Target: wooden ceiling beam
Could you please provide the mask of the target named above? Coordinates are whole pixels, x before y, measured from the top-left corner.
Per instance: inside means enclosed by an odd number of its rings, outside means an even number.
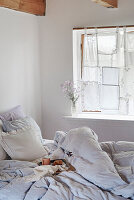
[[[3,7],[15,10],[24,12],[36,15],[43,16],[45,15],[46,5],[46,0],[0,0],[0,7]]]
[[[110,8],[117,8],[118,6],[118,0],[92,0],[92,1],[97,3],[105,7]]]

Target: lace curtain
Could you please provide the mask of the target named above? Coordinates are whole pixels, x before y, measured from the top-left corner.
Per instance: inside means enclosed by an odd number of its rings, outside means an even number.
[[[94,33],[86,33],[82,37],[82,64],[81,83],[82,93],[81,98],[83,111],[106,111],[108,110],[117,111],[122,114],[134,114],[134,52],[134,31],[129,31],[125,28],[115,28],[117,29],[108,30],[94,29]]]

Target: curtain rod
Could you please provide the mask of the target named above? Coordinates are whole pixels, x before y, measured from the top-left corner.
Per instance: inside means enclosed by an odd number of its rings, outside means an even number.
[[[98,29],[111,28],[115,28],[119,27],[117,28],[129,27],[127,28],[131,27],[129,28],[134,27],[134,25],[125,25],[123,26],[108,26],[94,27],[76,27],[72,29],[74,30],[78,30],[89,29],[93,29],[97,28]]]

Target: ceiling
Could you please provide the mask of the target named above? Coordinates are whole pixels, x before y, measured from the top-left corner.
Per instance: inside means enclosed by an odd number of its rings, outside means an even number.
[[[92,1],[97,3],[105,7],[110,8],[117,8],[118,6],[118,0],[92,0]]]
[[[4,7],[19,11],[20,11],[33,14],[36,15],[44,16],[45,15],[46,5],[46,0],[0,0],[0,7]],[[101,5],[102,6],[109,8],[117,8],[118,4],[118,0],[92,0],[92,1]]]
[[[45,15],[46,5],[46,0],[0,0],[0,7],[10,8],[11,9],[24,12],[29,13],[36,15],[44,16]]]

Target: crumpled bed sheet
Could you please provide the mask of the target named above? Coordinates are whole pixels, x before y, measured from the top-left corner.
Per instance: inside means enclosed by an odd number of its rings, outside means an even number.
[[[64,165],[54,165],[56,166],[48,165],[41,165],[43,166],[38,166],[33,169],[34,175],[33,174],[28,176],[24,177],[24,180],[27,182],[32,182],[40,180],[42,178],[47,175],[47,176],[55,174],[57,171],[61,171],[60,172],[68,170],[68,169],[69,168]]]
[[[0,170],[2,170],[2,172],[0,178],[0,200],[83,200],[109,200],[107,199],[114,200],[123,200],[126,198],[120,197],[119,197],[109,192],[105,191],[103,191],[99,188],[78,174],[74,172],[63,172],[56,176],[47,176],[42,178],[38,181],[34,182],[28,182],[24,180],[24,177],[30,175],[34,175],[33,170],[37,165],[32,163],[21,161],[14,161],[10,160],[12,161],[6,161],[0,162]]]
[[[34,177],[35,174],[34,171],[38,167],[36,163],[22,161],[18,161],[8,160],[0,161],[0,200],[113,200],[134,199],[134,175],[133,171],[134,165],[134,143],[120,142],[117,143],[113,142],[108,142],[99,144],[97,135],[89,128],[80,128],[71,130],[67,135],[62,133],[62,137],[58,137],[57,144],[57,148],[49,157],[59,157],[61,156],[69,162],[76,168],[76,172],[68,171],[70,172],[64,171],[58,175],[46,174],[39,176],[37,181],[30,180],[30,182],[25,180],[26,177]]]

